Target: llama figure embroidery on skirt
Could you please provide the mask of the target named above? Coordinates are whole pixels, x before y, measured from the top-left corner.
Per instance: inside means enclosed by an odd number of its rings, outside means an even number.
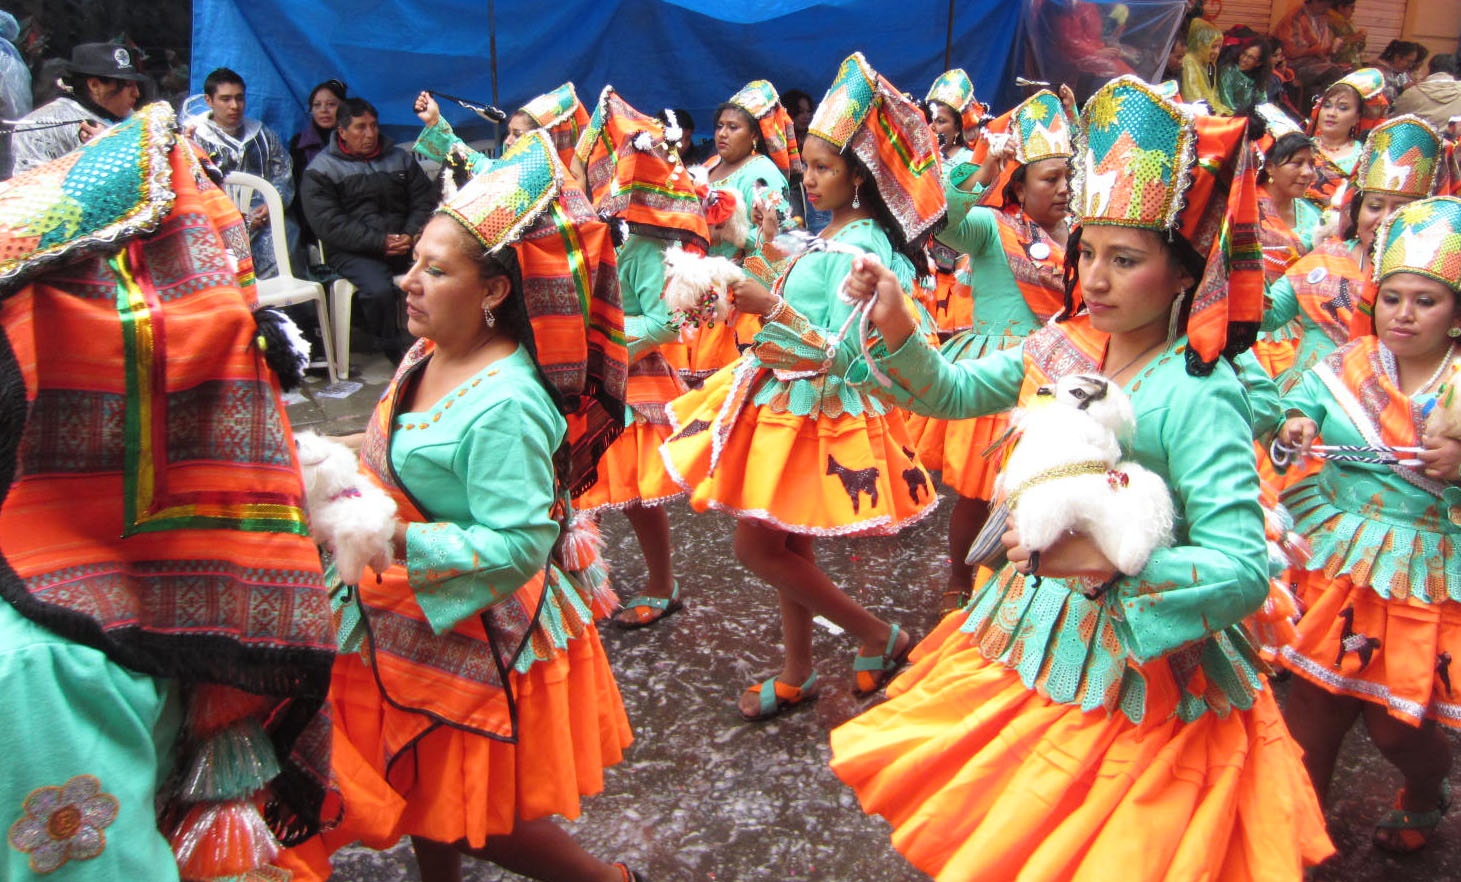
[[[1088,536],[1121,574],[1134,575],[1144,567],[1153,549],[1171,544],[1174,513],[1169,491],[1162,478],[1139,464],[1122,460],[1121,441],[1134,433],[1135,421],[1129,399],[1118,385],[1099,375],[1075,374],[1036,390],[1040,405],[1015,411],[1011,420],[1020,437],[994,484],[997,505],[970,550],[968,562],[989,565],[992,550],[1003,551],[999,541],[1011,513],[1024,546],[1038,553],[1049,548],[1070,531]]]

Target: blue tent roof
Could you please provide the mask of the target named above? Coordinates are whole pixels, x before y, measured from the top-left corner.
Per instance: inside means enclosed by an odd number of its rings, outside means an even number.
[[[968,70],[981,100],[999,99],[1011,75],[1021,3],[1004,0],[743,0],[737,4],[720,0],[455,0],[372,2],[269,0],[194,0],[192,79],[195,93],[210,70],[223,65],[240,73],[247,83],[249,110],[286,138],[304,125],[309,88],[334,76],[348,83],[350,95],[365,97],[379,108],[383,126],[417,127],[410,105],[423,87],[487,102],[493,102],[492,43],[495,36],[498,105],[510,110],[570,79],[590,110],[602,85],[611,84],[631,103],[649,113],[666,106],[690,109],[702,136],[709,133],[709,111],[751,79],[768,78],[782,91],[799,87],[819,99],[845,55],[858,49],[895,84],[920,98],[944,66],[946,41],[952,33],[952,64]],[[442,108],[453,124],[477,120],[466,110]]]

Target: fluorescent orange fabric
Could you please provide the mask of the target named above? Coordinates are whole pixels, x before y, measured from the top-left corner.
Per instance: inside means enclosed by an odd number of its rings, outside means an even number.
[[[713,326],[697,326],[689,330],[685,346],[685,378],[692,383],[701,382],[720,369],[733,363],[740,357],[743,347],[748,347],[761,327],[760,317],[742,313],[735,313],[730,323],[718,323]]]
[[[900,413],[805,417],[750,403],[741,410],[713,469],[713,436],[707,421],[718,412],[731,391],[732,369],[726,368],[669,406],[676,433],[660,450],[675,482],[691,493],[690,504],[698,511],[712,509],[763,522],[791,532],[813,535],[889,535],[929,513],[936,500],[931,484],[914,460]],[[833,461],[846,472],[839,474],[830,467]]]
[[[582,514],[608,508],[621,508],[632,504],[659,505],[681,495],[685,492],[671,480],[659,452],[659,447],[672,433],[671,428],[635,419],[600,458],[597,468],[598,481],[574,501],[574,508]]]
[[[1271,693],[1263,691],[1252,709],[1220,716],[1211,712],[1186,725],[1173,717],[1138,727],[1123,717],[1055,703],[1024,686],[1013,672],[984,659],[971,636],[958,630],[962,615],[950,615],[914,652],[915,664],[891,683],[887,692],[900,700],[875,707],[832,732],[833,770],[855,790],[866,811],[884,816],[893,826],[892,843],[912,864],[942,882],[1035,882],[1143,880],[1300,880],[1303,865],[1316,863],[1334,853],[1297,746],[1287,733]]]
[[[1311,605],[1298,625],[1298,636],[1278,660],[1286,668],[1330,693],[1346,695],[1386,707],[1390,715],[1414,726],[1429,718],[1455,729],[1461,729],[1461,703],[1452,689],[1454,678],[1461,678],[1461,668],[1446,659],[1461,659],[1461,604],[1447,599],[1438,603],[1383,598],[1366,586],[1357,586],[1347,574],[1331,580],[1321,572],[1308,572],[1302,594]],[[1347,632],[1380,641],[1380,650],[1367,663],[1358,651],[1340,652],[1347,624],[1339,613],[1352,609],[1354,618]]]

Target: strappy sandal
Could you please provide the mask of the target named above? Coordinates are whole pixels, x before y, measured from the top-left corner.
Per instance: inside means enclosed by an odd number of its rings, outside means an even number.
[[[1418,851],[1427,845],[1443,817],[1451,806],[1452,796],[1449,780],[1443,780],[1440,789],[1440,803],[1436,808],[1425,812],[1408,811],[1403,808],[1404,792],[1403,788],[1396,796],[1395,806],[1377,823],[1373,842],[1376,847],[1393,853],[1406,854]],[[1381,831],[1394,831],[1394,837],[1381,837]]]
[[[612,865],[619,869],[623,876],[622,882],[647,882],[646,878],[637,872],[629,869],[627,865],[621,862],[616,862]]]
[[[756,714],[748,714],[737,705],[742,717],[746,722],[758,722],[767,720],[777,716],[795,706],[815,699],[820,692],[815,687],[819,676],[814,671],[803,684],[795,686],[782,682],[775,676],[747,688],[744,692],[757,694],[758,708]]]
[[[672,593],[668,598],[645,595],[639,595],[626,602],[621,610],[612,617],[613,623],[621,629],[630,630],[642,628],[653,624],[683,609],[685,604],[679,599],[680,591],[677,578],[672,585]],[[636,617],[628,620],[619,617],[627,614]]]
[[[855,680],[854,694],[860,696],[868,695],[879,690],[906,661],[911,650],[916,641],[910,638],[901,652],[895,654],[898,638],[902,632],[899,624],[892,624],[887,646],[882,654],[873,656],[856,655],[853,667]]]

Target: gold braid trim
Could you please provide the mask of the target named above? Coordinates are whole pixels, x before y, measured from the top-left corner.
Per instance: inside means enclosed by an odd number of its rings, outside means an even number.
[[[1070,477],[1105,474],[1110,468],[1104,461],[1082,461],[1051,469],[1037,474],[1023,484],[1010,494],[1008,504],[1009,508],[1012,512],[1017,506],[1019,499],[1025,491],[1035,486],[1052,481]]]

